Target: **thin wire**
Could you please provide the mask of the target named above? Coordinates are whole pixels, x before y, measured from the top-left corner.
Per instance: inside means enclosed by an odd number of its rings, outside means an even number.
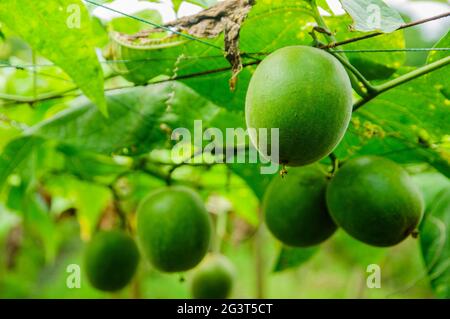
[[[366,53],[401,52],[420,52],[443,51],[450,51],[450,48],[405,48],[401,49],[372,49],[350,50],[335,50],[332,52],[341,53]],[[139,62],[160,61],[175,60],[178,58],[147,58],[145,59],[138,59],[132,60],[132,59],[100,61],[100,63],[105,64],[111,64],[126,63]],[[0,61],[0,68],[12,68],[21,69],[39,67],[52,67],[57,65],[51,63],[41,64],[13,65],[6,61]],[[217,55],[213,56],[186,56],[182,58],[186,60],[223,58],[223,55]],[[248,53],[245,55],[268,55],[272,52],[258,52],[256,53]]]
[[[158,24],[154,22],[137,17],[117,10],[90,0],[84,0],[84,1],[99,7],[101,7],[108,10],[119,14],[136,20],[153,26],[157,28],[159,28],[186,38],[190,40],[196,41],[198,42],[220,50],[222,51],[224,50],[220,47],[208,42],[192,36],[172,29],[168,27],[161,25]]]
[[[420,52],[441,51],[450,51],[450,48],[406,48],[402,49],[369,49],[349,50],[335,50],[332,52],[341,53],[372,53],[393,52]]]

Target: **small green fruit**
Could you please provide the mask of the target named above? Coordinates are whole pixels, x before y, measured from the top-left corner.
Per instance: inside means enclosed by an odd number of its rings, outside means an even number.
[[[139,255],[137,247],[133,239],[126,234],[120,231],[103,231],[96,234],[86,248],[85,257],[86,273],[91,284],[97,289],[107,291],[116,291],[125,287],[131,280],[136,270],[139,260]]]
[[[290,166],[300,166],[312,163],[330,154],[343,137],[350,121],[352,109],[352,90],[349,78],[344,68],[337,59],[330,54],[322,50],[305,46],[290,46],[278,50],[268,56],[257,68],[251,79],[247,93],[245,110],[247,127],[257,129],[264,128],[268,129],[279,128],[279,163],[286,164]],[[258,146],[257,133],[250,130],[250,137],[253,145]],[[259,150],[263,156],[270,158],[268,154],[272,147],[269,137],[267,151]],[[270,159],[276,162],[275,158]]]
[[[153,192],[142,201],[137,212],[137,226],[138,238],[143,250],[151,263],[159,270],[167,272],[178,272],[190,269],[197,265],[204,257],[209,247],[211,228],[209,216],[201,199],[195,192],[188,188],[180,186],[171,186]]]
[[[191,289],[191,291],[193,298],[202,299],[224,299],[228,297],[232,290],[235,273],[234,265],[223,255],[210,255],[205,258],[193,275]]]
[[[349,161],[340,169],[330,183],[327,192],[327,204],[331,215],[337,224],[345,230],[348,234],[361,241],[368,244],[382,247],[395,245],[402,241],[415,230],[422,217],[424,206],[422,196],[407,172],[400,166],[390,160],[373,156],[364,156]]]
[[[263,208],[265,215],[265,220],[268,228],[274,236],[286,245],[302,247],[312,246],[321,243],[330,237],[336,230],[336,226],[329,215],[326,205],[325,195],[327,184],[327,178],[317,165],[313,165],[305,167],[289,169],[288,173],[285,177],[275,176],[269,185],[265,193],[263,203]]]

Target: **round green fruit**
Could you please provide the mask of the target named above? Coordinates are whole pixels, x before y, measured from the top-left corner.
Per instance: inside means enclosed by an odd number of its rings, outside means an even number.
[[[337,228],[327,211],[325,196],[327,184],[327,178],[318,165],[311,165],[305,167],[289,169],[288,173],[285,177],[275,176],[269,185],[264,195],[263,204],[266,225],[272,234],[283,243],[290,246],[304,247],[316,245],[326,240],[334,233]]]
[[[209,247],[211,228],[209,216],[199,195],[190,189],[182,186],[172,186],[154,191],[146,197],[140,205],[137,212],[137,229],[139,241],[146,255],[155,268],[167,272],[178,272],[190,269],[197,265],[204,257]]]
[[[327,204],[331,215],[335,222],[354,238],[371,245],[383,247],[396,245],[402,241],[415,230],[422,217],[424,206],[421,194],[408,174],[402,167],[390,160],[373,156],[364,156],[349,161],[340,169],[330,183],[327,192]]]
[[[138,249],[133,239],[126,234],[120,231],[101,231],[95,235],[87,247],[85,253],[85,261],[87,277],[92,285],[99,290],[108,291],[116,291],[125,287],[131,280],[137,268],[139,257]]]
[[[279,158],[269,155],[269,151],[274,147],[269,136],[266,151],[259,148],[262,155],[276,162],[292,166],[302,166],[316,161],[330,154],[343,137],[350,121],[352,109],[352,90],[350,81],[345,69],[336,58],[323,50],[304,46],[292,46],[280,49],[269,55],[257,68],[251,79],[247,93],[245,110],[246,116],[246,121],[252,143],[258,148],[259,145],[257,131],[261,128],[268,129],[267,135],[271,136],[269,130],[279,128]]]
[[[223,255],[209,255],[205,259],[195,271],[192,278],[191,291],[193,298],[202,299],[224,299],[228,297],[232,290],[235,273],[234,265]]]

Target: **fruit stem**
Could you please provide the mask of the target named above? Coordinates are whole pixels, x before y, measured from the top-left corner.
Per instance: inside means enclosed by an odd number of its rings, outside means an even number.
[[[332,165],[332,169],[330,173],[330,177],[333,177],[339,168],[339,161],[335,154],[330,152],[329,157],[331,160]]]
[[[254,260],[255,264],[256,286],[256,299],[264,299],[265,291],[265,278],[266,274],[265,271],[264,248],[265,247],[264,242],[264,237],[263,235],[264,227],[262,227],[262,223],[260,222],[255,234],[255,238],[253,243],[254,245]],[[263,220],[263,213],[261,205],[258,209],[258,214],[259,220]]]
[[[367,86],[368,81],[358,72],[360,77],[356,76],[355,78],[354,70],[356,70],[348,61],[347,57],[343,54],[335,54],[340,56],[340,61],[346,60],[346,62],[344,65],[352,72],[348,74],[353,88],[359,96],[364,97],[368,96],[368,92],[372,89],[372,85]],[[312,15],[316,22],[319,27],[325,30],[329,30],[329,29],[325,21],[319,12],[316,0],[310,0],[309,2],[312,9]],[[336,39],[334,35],[330,32],[329,33],[325,32],[324,35],[329,44],[335,43]],[[358,81],[362,79],[360,78],[364,78],[364,81],[361,81],[367,91],[363,90]],[[353,68],[349,69],[349,64]]]
[[[371,94],[363,98],[355,103],[353,107],[353,112],[354,112],[373,99],[379,95],[402,84],[406,83],[419,77],[426,74],[436,70],[450,64],[450,56],[449,56],[426,65],[415,70],[405,74],[395,79],[374,87],[375,91]]]
[[[120,202],[120,197],[115,188],[114,185],[109,185],[108,187],[110,190],[113,197],[113,201],[116,213],[119,218],[120,222],[120,225],[122,229],[128,231],[132,233],[131,225],[129,224],[126,212],[122,209]]]
[[[376,92],[376,88],[354,67],[347,59],[345,59],[340,55],[330,50],[329,52],[339,60],[348,70],[354,74],[359,81],[363,84],[367,91],[366,95],[364,96],[370,95]]]
[[[325,30],[329,30],[327,26],[318,9],[318,7],[316,3],[316,0],[311,0],[310,3],[312,9],[312,13],[315,20],[319,27],[323,28]],[[324,33],[325,38],[326,38],[329,43],[333,43],[337,41],[336,40],[333,34],[329,33]]]

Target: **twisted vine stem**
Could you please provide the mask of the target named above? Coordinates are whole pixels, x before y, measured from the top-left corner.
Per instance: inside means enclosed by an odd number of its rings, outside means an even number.
[[[448,56],[410,72],[392,80],[380,85],[376,86],[372,86],[372,93],[363,98],[355,103],[353,107],[353,112],[357,111],[357,110],[370,101],[379,95],[391,89],[415,79],[426,74],[441,68],[450,64],[450,56]]]
[[[426,65],[392,80],[380,85],[374,86],[343,56],[332,51],[331,48],[350,43],[370,38],[384,34],[381,32],[376,32],[365,36],[353,38],[340,42],[336,42],[334,36],[326,33],[324,34],[329,43],[328,45],[319,46],[319,48],[326,49],[338,59],[364,86],[366,93],[362,95],[362,98],[353,105],[353,112],[354,112],[379,95],[402,84],[406,83],[419,77],[448,65],[450,64],[450,56],[441,59],[430,64]],[[318,25],[323,29],[328,30],[328,26],[320,14],[315,0],[309,0],[312,10],[313,15]],[[402,25],[398,30],[403,29],[450,16],[450,12],[446,12],[446,13],[425,19]]]

